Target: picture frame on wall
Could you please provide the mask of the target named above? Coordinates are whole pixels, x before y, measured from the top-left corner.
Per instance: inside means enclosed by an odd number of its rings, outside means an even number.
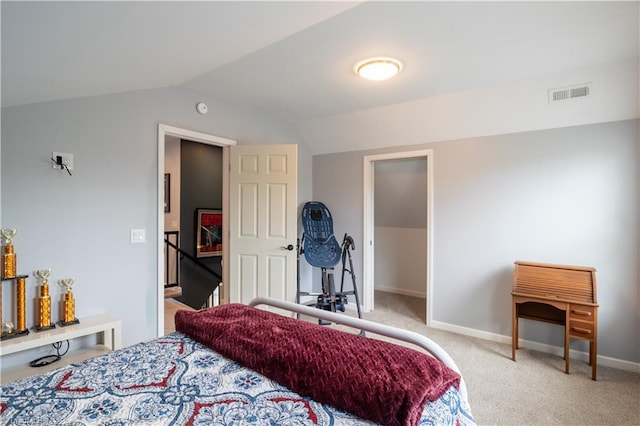
[[[169,214],[170,210],[170,173],[165,173],[164,176],[164,212]]]
[[[198,208],[196,211],[196,257],[205,257],[222,256],[222,252],[223,248],[222,243],[222,210]]]

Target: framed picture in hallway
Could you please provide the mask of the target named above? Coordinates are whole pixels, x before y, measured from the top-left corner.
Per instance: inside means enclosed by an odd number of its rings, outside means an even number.
[[[222,211],[211,209],[196,209],[196,257],[203,257],[222,256]]]

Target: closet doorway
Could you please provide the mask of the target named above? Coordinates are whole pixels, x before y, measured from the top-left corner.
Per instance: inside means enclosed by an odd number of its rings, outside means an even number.
[[[431,307],[433,303],[431,284],[433,274],[432,267],[432,180],[432,150],[416,151],[364,156],[364,225],[363,282],[364,310],[374,310],[376,289],[383,292],[386,297],[396,295],[399,299],[411,299],[411,304],[415,306],[417,300],[418,314],[429,326],[431,321]]]

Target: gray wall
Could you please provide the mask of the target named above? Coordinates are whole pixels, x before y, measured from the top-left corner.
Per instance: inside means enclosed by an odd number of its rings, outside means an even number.
[[[375,188],[374,192],[375,204],[374,208],[375,226],[403,228],[427,228],[426,215],[427,204],[426,189],[427,181],[426,158],[421,158],[402,159],[378,161],[374,163],[374,174]]]
[[[243,110],[222,105],[187,90],[168,88],[28,105],[2,109],[2,165],[1,169],[2,227],[17,227],[18,233],[15,243],[19,272],[32,274],[35,269],[49,268],[53,270],[51,281],[56,282],[60,277],[75,276],[76,313],[80,317],[109,312],[123,320],[123,343],[127,345],[156,336],[157,326],[157,225],[157,192],[158,124],[162,123],[237,140],[239,144],[301,143],[298,132],[287,124]],[[311,192],[311,156],[304,144],[299,144],[299,200],[309,199]],[[51,151],[74,153],[75,168],[72,177],[50,167]],[[130,232],[134,228],[146,228],[146,244],[129,244]],[[203,116],[194,111],[197,101],[207,101],[209,113]],[[35,297],[36,280],[30,277],[27,283],[27,299]],[[51,289],[54,302],[60,297],[61,290]],[[53,317],[58,318],[57,304],[53,305]],[[30,311],[27,324],[32,324],[34,320]]]
[[[427,162],[425,157],[376,161],[374,165],[374,215],[375,229],[374,234],[375,244],[374,289],[418,297],[426,297],[427,229]]]
[[[396,151],[430,148],[434,154],[434,207],[433,320],[507,336],[511,335],[511,297],[513,261],[522,260],[593,266],[597,268],[599,312],[599,354],[633,362],[640,362],[639,295],[638,259],[639,253],[638,226],[639,206],[638,159],[639,141],[638,120],[625,121],[442,142],[392,149]],[[325,201],[334,214],[336,236],[348,231],[362,248],[363,156],[393,151],[385,149],[313,156],[313,198]],[[524,320],[521,336],[525,339],[562,347],[562,328]],[[355,251],[354,258],[356,275],[362,278],[362,251]],[[583,350],[582,342],[575,342],[572,347]]]
[[[220,276],[218,279],[188,259],[183,259],[181,263],[181,283],[183,291],[180,301],[196,309],[201,309],[217,282],[221,281],[222,273],[221,256],[197,258],[196,251],[196,230],[197,224],[196,209],[202,208],[222,210],[222,172],[223,160],[221,147],[185,140],[181,140],[181,201],[180,206],[181,214],[180,237],[182,249]]]

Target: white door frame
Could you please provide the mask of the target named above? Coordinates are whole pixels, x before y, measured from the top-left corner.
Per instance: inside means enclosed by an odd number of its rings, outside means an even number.
[[[376,161],[425,157],[427,162],[427,218],[427,222],[426,296],[426,324],[430,327],[432,319],[433,294],[432,290],[433,266],[433,252],[432,248],[433,234],[433,149],[370,155],[364,156],[364,181],[363,192],[364,196],[363,211],[363,244],[364,248],[363,255],[363,311],[371,311],[374,307],[374,272],[375,268],[374,215],[374,165]]]
[[[223,213],[223,229],[229,229],[227,212],[229,207],[229,187],[228,183],[229,173],[229,146],[236,145],[236,141],[229,139],[163,124],[158,124],[158,142],[157,211],[158,223],[157,234],[157,279],[158,283],[157,304],[157,337],[164,335],[164,261],[164,202],[164,175],[165,153],[165,136],[171,136],[211,145],[223,147],[222,205]],[[228,283],[229,270],[227,261],[229,253],[228,234],[223,232],[223,254],[222,271],[223,283]],[[221,298],[224,299],[228,292],[222,287],[221,292]]]

